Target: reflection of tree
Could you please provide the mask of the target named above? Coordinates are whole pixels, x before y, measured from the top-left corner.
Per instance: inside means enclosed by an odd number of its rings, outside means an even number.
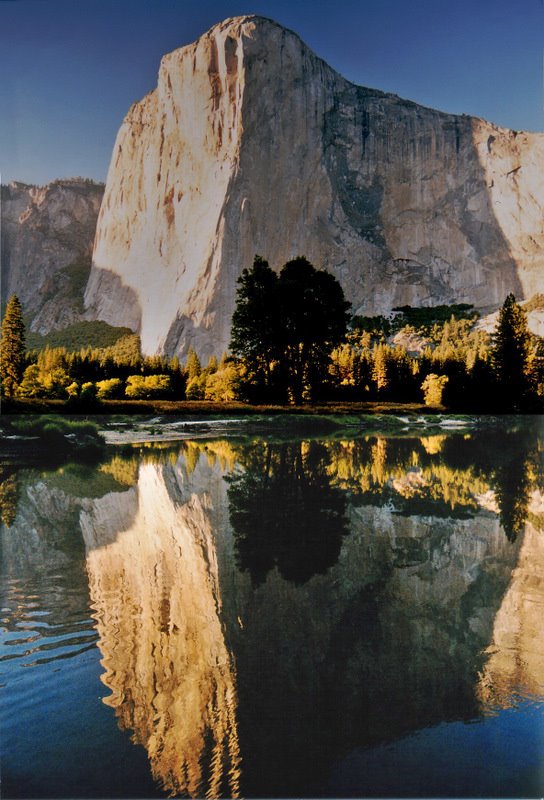
[[[236,536],[238,562],[241,569],[249,571],[255,584],[263,583],[268,572],[276,566],[284,578],[300,585],[317,573],[322,574],[337,561],[343,535],[347,532],[346,499],[342,490],[332,487],[327,471],[330,459],[326,446],[315,442],[278,443],[264,443],[242,450],[239,455],[245,471],[231,478],[228,492],[230,517]]]
[[[8,528],[12,526],[16,516],[18,496],[18,481],[16,471],[11,471],[4,467],[0,467],[0,519]]]
[[[507,536],[510,541],[515,541],[519,533],[521,533],[528,515],[528,510],[530,491],[531,486],[529,476],[529,470],[530,454],[526,451],[512,453],[509,458],[501,461],[496,468],[494,474],[496,485],[496,496],[499,509],[501,523]]]
[[[455,437],[449,437],[446,441],[443,450],[443,455],[447,463],[458,469],[465,469],[472,464],[475,473],[485,478],[494,490],[501,523],[509,540],[513,542],[522,531],[527,518],[531,491],[540,484],[542,473],[541,466],[538,461],[538,450],[542,446],[538,420],[529,418],[520,423],[506,417],[502,428],[491,427],[476,432],[462,442]]]
[[[494,490],[502,526],[509,540],[514,541],[523,530],[527,518],[531,491],[538,485],[541,474],[541,468],[538,463],[537,453],[541,440],[538,424],[529,419],[520,424],[512,421],[501,430],[493,428],[481,431],[472,436],[465,447],[454,452],[452,442],[448,441],[446,451],[448,459],[458,464],[470,460],[483,475],[487,475]]]

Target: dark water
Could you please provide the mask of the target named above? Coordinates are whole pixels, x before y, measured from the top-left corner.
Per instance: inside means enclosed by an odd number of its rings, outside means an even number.
[[[114,451],[97,467],[69,464],[57,469],[1,467],[2,563],[0,683],[1,687],[2,797],[479,797],[542,797],[544,790],[544,422],[539,418],[523,423],[505,419],[500,428],[331,439],[180,442],[175,446]]]

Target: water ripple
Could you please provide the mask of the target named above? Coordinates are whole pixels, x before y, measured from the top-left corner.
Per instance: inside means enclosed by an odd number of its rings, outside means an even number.
[[[2,627],[0,631],[0,666],[4,662],[18,662],[21,667],[35,666],[77,656],[96,645],[97,637],[94,621],[90,616],[86,595],[79,589],[59,586],[59,575],[45,575],[33,576],[26,589],[18,579],[5,582],[2,600]],[[58,604],[59,594],[63,601]],[[10,672],[11,678],[16,677]]]

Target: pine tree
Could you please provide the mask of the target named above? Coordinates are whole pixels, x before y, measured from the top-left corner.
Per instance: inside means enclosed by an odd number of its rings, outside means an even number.
[[[191,347],[188,352],[186,364],[185,368],[187,373],[187,379],[188,381],[192,380],[200,375],[202,371],[201,363],[194,349]]]
[[[378,395],[381,396],[384,391],[388,388],[389,384],[388,362],[389,360],[389,348],[385,345],[381,343],[375,346],[373,353],[372,379],[375,384]]]
[[[13,397],[23,377],[26,347],[25,342],[25,329],[20,302],[16,295],[12,295],[8,302],[2,323],[0,349],[0,376],[2,383],[2,393],[7,398]]]
[[[253,381],[258,385],[260,390],[270,391],[273,381],[273,364],[278,361],[281,354],[278,338],[278,277],[264,258],[256,254],[252,267],[244,269],[237,283],[236,307],[232,319],[231,339],[230,348],[233,354],[242,359]]]
[[[331,273],[317,269],[303,256],[287,261],[278,276],[261,256],[256,256],[252,268],[244,270],[238,281],[236,305],[232,320],[231,347],[233,354],[242,360],[261,399],[274,393],[297,404],[318,394],[326,381],[331,353],[343,340],[347,329],[349,303],[345,301],[341,286]]]
[[[491,353],[491,362],[500,393],[499,402],[504,410],[519,410],[527,407],[534,390],[534,377],[531,335],[528,329],[526,313],[516,302],[513,294],[509,294],[504,303],[500,313]]]

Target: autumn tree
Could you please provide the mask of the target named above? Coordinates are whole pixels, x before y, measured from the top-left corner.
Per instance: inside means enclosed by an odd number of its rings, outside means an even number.
[[[8,302],[2,323],[1,330],[0,353],[0,376],[2,383],[2,393],[7,399],[14,396],[23,376],[25,365],[25,354],[26,350],[25,337],[25,329],[20,301],[16,295],[12,295]]]
[[[188,352],[186,364],[187,380],[190,381],[200,376],[202,369],[200,360],[194,349],[191,347]]]
[[[443,375],[441,376],[432,373],[427,375],[422,384],[421,388],[424,394],[424,400],[426,405],[435,407],[442,405],[442,397],[444,389],[448,381],[448,377]]]

